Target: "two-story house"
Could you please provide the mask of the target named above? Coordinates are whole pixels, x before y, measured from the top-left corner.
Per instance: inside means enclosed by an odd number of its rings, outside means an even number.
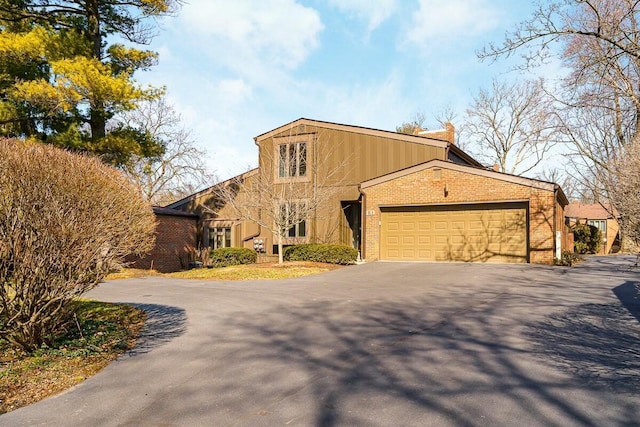
[[[277,254],[277,238],[266,228],[242,215],[220,196],[220,190],[237,182],[261,184],[239,188],[237,199],[254,201],[259,198],[265,211],[273,205],[286,209],[328,189],[326,196],[300,223],[288,230],[283,243],[288,245],[306,242],[329,242],[350,245],[357,248],[366,261],[381,260],[473,261],[550,263],[560,254],[561,234],[564,229],[564,207],[568,202],[557,184],[501,173],[484,167],[454,144],[454,127],[448,123],[445,130],[423,132],[413,135],[301,118],[255,137],[259,152],[259,167],[171,204],[171,208],[199,215],[202,244],[211,247],[253,247],[259,241],[268,256]],[[261,215],[260,208],[256,205],[254,215]],[[248,188],[253,188],[254,194],[245,194]]]

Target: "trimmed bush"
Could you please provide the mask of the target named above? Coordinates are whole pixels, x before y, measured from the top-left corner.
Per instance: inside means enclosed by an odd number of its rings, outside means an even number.
[[[555,261],[555,264],[561,266],[568,266],[570,267],[583,260],[582,255],[573,252],[568,250],[563,250],[560,259]]]
[[[219,248],[211,251],[210,263],[212,267],[217,268],[235,265],[250,264],[257,262],[257,254],[253,249],[245,248]]]
[[[582,224],[578,224],[573,228],[574,238],[574,248],[576,253],[583,254],[595,254],[600,250],[602,243],[602,233],[597,227],[590,225]]]
[[[291,246],[284,249],[284,261],[302,261],[319,262],[345,265],[355,263],[358,253],[356,249],[350,246],[330,244],[302,244]]]

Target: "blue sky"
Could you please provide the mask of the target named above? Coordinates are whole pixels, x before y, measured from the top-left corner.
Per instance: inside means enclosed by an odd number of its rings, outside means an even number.
[[[420,111],[426,115],[428,128],[438,127],[433,116],[448,106],[457,112],[460,122],[472,96],[480,87],[489,85],[492,78],[506,75],[508,64],[503,59],[494,64],[478,61],[475,52],[490,41],[501,41],[506,30],[530,16],[534,2],[523,0],[188,0],[178,16],[161,20],[162,30],[149,47],[160,53],[160,63],[150,71],[136,75],[140,83],[167,86],[168,96],[199,146],[207,150],[211,167],[222,180],[243,171],[258,162],[253,137],[301,117],[390,130]]]

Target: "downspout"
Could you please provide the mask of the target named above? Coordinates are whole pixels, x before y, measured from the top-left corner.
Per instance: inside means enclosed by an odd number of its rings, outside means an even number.
[[[558,240],[557,219],[558,195],[558,186],[554,183],[554,197],[553,204],[554,202],[553,211],[553,227],[554,249],[554,260],[560,259],[561,249],[561,241],[562,235]],[[558,244],[560,240],[560,247]]]
[[[360,228],[361,226],[360,235],[360,257],[362,261],[366,260],[366,255],[367,257],[366,250],[366,196],[362,189],[359,183],[358,188],[360,193],[361,201],[361,211]]]

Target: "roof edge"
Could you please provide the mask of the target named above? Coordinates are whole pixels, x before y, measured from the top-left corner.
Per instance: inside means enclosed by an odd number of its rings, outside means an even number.
[[[254,137],[254,142],[258,145],[260,141],[264,140],[273,136],[278,133],[302,124],[307,125],[358,133],[373,136],[377,136],[419,144],[436,146],[442,148],[446,148],[449,143],[447,140],[420,136],[403,134],[396,132],[360,126],[343,124],[304,118],[300,118],[291,122],[287,123],[269,131]]]
[[[237,175],[227,179],[227,180],[219,182],[211,186],[192,194],[185,197],[163,207],[164,208],[175,209],[189,201],[194,199],[213,190],[213,189],[222,185],[226,185],[233,180],[243,177],[247,177],[257,173],[259,169],[258,167],[255,168]]]
[[[464,165],[442,160],[434,159],[426,162],[393,172],[374,178],[364,181],[360,184],[360,188],[364,189],[415,173],[433,167],[440,167],[446,169],[455,170],[461,172],[466,172],[481,176],[513,183],[551,191],[555,191],[557,184],[530,178],[507,174],[470,165]]]

